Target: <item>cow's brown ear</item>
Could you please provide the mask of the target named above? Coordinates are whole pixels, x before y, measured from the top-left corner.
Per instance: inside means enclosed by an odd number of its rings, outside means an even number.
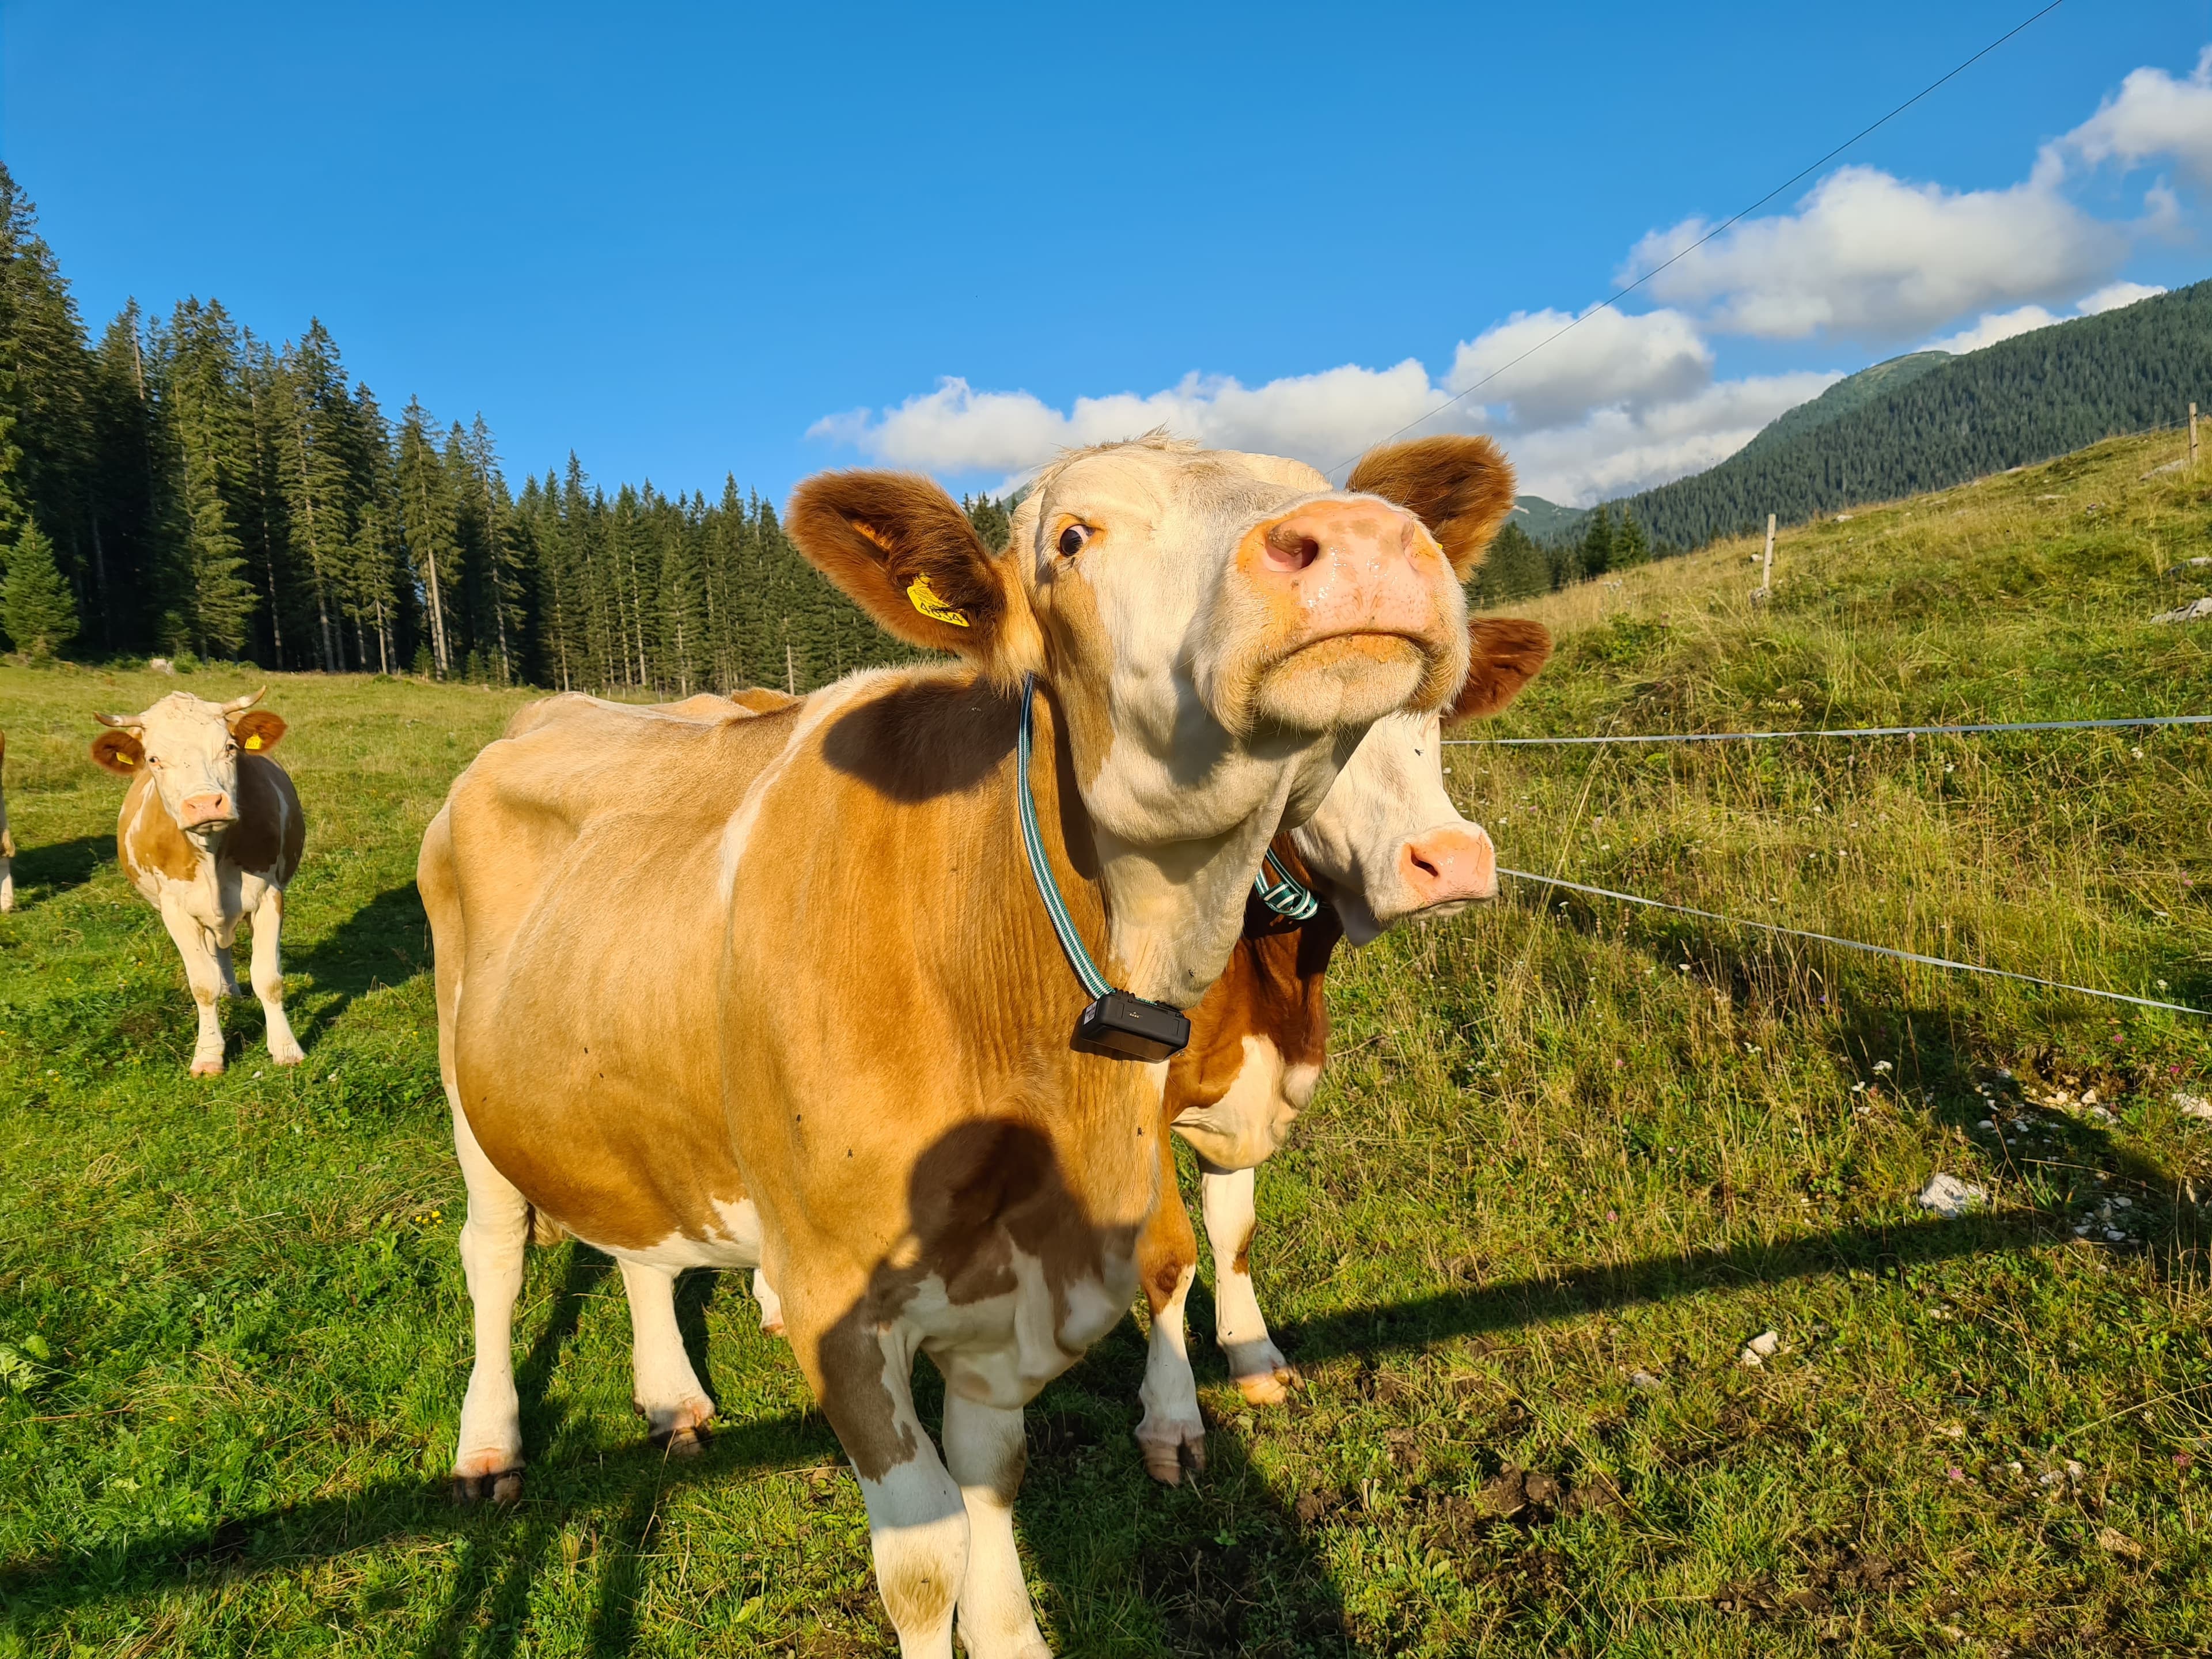
[[[1377,495],[1416,514],[1437,538],[1455,573],[1463,580],[1472,574],[1480,556],[1513,509],[1516,484],[1511,465],[1491,438],[1475,435],[1440,435],[1378,447],[1360,458],[1346,486],[1352,491]]]
[[[1039,635],[1010,560],[992,554],[959,507],[935,483],[917,475],[870,471],[822,473],[800,483],[788,507],[785,528],[804,555],[890,634],[912,644],[954,653],[978,664],[1002,682],[1042,666]]]
[[[1489,617],[1475,619],[1470,625],[1470,667],[1462,690],[1446,714],[1447,721],[1492,716],[1504,708],[1543,667],[1553,648],[1551,635],[1540,623],[1516,618]]]
[[[287,731],[286,722],[270,710],[254,708],[234,717],[229,724],[232,734],[241,748],[249,752],[264,753],[275,746]]]
[[[116,729],[105,732],[91,744],[91,756],[100,767],[119,775],[131,776],[143,769],[144,752],[140,738],[130,731]]]

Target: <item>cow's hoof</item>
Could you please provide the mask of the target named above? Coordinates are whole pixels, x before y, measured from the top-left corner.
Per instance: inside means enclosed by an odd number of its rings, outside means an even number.
[[[647,1419],[650,1443],[674,1456],[697,1455],[709,1435],[708,1425],[715,1413],[712,1401],[701,1395],[690,1398],[669,1407],[653,1407],[636,1401],[637,1408]]]
[[[1205,1431],[1201,1423],[1190,1425],[1140,1425],[1136,1434],[1147,1474],[1165,1486],[1180,1486],[1186,1469],[1194,1474],[1206,1469]]]
[[[452,1480],[452,1498],[456,1505],[469,1506],[487,1501],[501,1504],[514,1503],[522,1496],[524,1472],[519,1468],[481,1474],[456,1473]]]
[[[304,1051],[295,1044],[283,1050],[271,1049],[270,1059],[275,1065],[286,1067],[297,1066],[304,1062],[305,1058]]]
[[[1291,1389],[1303,1385],[1303,1379],[1295,1369],[1285,1363],[1272,1370],[1235,1378],[1240,1393],[1247,1403],[1255,1406],[1274,1406],[1287,1403]]]
[[[190,1075],[196,1077],[211,1077],[222,1075],[226,1068],[222,1058],[211,1059],[195,1059],[190,1068]]]
[[[780,1315],[772,1318],[764,1315],[761,1322],[761,1328],[763,1333],[774,1337],[781,1338],[785,1335],[785,1323]]]
[[[702,1452],[709,1431],[704,1425],[677,1428],[665,1434],[657,1434],[652,1437],[653,1443],[671,1457],[696,1457]]]

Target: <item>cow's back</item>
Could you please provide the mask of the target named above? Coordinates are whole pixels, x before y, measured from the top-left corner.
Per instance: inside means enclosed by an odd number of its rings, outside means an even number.
[[[715,992],[723,926],[718,878],[722,833],[756,775],[781,752],[791,722],[775,718],[704,724],[583,700],[564,700],[532,729],[489,745],[458,780],[425,841],[418,878],[436,942],[441,1041],[455,1092],[486,1155],[532,1202],[594,1244],[634,1250],[651,1249],[674,1232],[704,1237],[743,1194],[715,1110]]]

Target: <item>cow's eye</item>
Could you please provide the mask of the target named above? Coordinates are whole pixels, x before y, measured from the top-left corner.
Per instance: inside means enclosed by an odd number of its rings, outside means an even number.
[[[1091,538],[1093,532],[1086,526],[1079,523],[1070,525],[1061,532],[1057,543],[1057,550],[1061,556],[1072,558],[1078,555]]]

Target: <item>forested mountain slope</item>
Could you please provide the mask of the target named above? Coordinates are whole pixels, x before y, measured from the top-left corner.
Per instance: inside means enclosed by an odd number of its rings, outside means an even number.
[[[2190,400],[2212,403],[2212,283],[2202,283],[2112,311],[2047,327],[1942,362],[1828,420],[1789,433],[1779,429],[1822,401],[1791,411],[1737,455],[1707,471],[1628,497],[1622,504],[1662,546],[1690,547],[1761,524],[1770,511],[1789,524],[1856,503],[1893,499],[2071,452],[2106,437],[2182,422]],[[1911,358],[1876,367],[1894,370]]]

